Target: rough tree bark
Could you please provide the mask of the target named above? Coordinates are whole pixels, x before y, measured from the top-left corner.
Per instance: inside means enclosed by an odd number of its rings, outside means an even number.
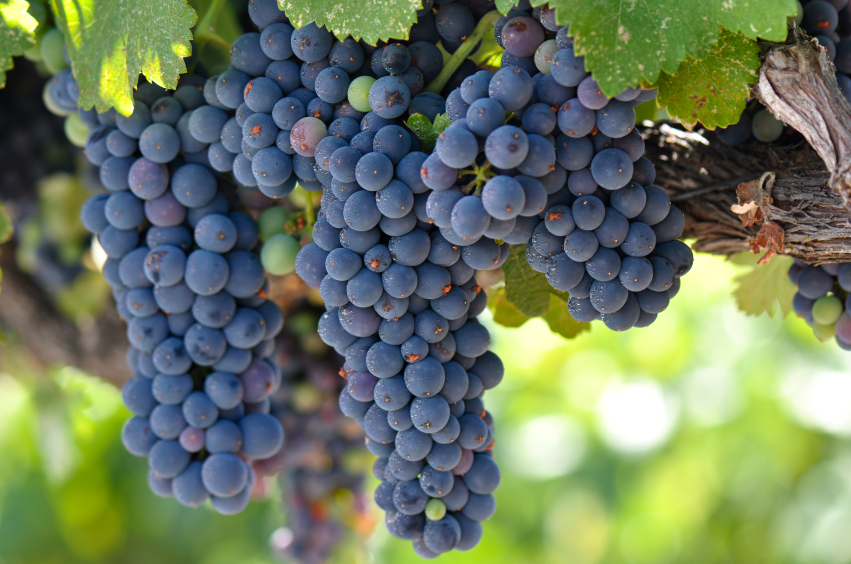
[[[771,242],[772,234],[778,244],[777,251],[816,264],[839,261],[851,261],[851,226],[848,219],[851,202],[851,105],[837,86],[834,69],[825,52],[794,31],[789,45],[763,44],[764,63],[754,93],[774,114],[802,134],[780,145],[753,142],[733,148],[720,143],[711,131],[705,137],[666,126],[646,131],[649,157],[657,166],[657,184],[666,189],[686,216],[686,237],[695,239],[694,250],[725,255],[753,249],[754,239]],[[743,204],[745,209],[752,208],[751,221],[743,221],[731,208]]]

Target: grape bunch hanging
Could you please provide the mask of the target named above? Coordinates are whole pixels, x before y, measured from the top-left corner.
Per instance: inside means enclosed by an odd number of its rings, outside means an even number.
[[[276,347],[273,359],[282,370],[282,385],[271,397],[271,413],[281,421],[286,437],[286,445],[272,458],[254,463],[258,476],[280,475],[281,496],[286,517],[286,527],[273,532],[270,542],[273,552],[288,560],[308,564],[328,561],[338,546],[346,540],[351,524],[361,533],[371,522],[361,466],[352,462],[364,450],[363,432],[354,421],[340,413],[337,403],[338,395],[347,382],[339,374],[341,360],[316,335],[316,322],[325,310],[300,300],[293,306],[285,306],[286,323],[276,340]]]
[[[434,151],[422,167],[423,182],[433,190],[426,203],[426,212],[448,242],[463,246],[480,270],[501,264],[508,244],[526,244],[526,257],[532,269],[545,274],[551,287],[569,293],[568,312],[578,321],[601,319],[608,328],[618,331],[650,325],[679,290],[679,278],[690,269],[694,258],[688,246],[677,240],[684,228],[684,217],[662,189],[652,185],[656,171],[644,156],[644,142],[635,128],[634,106],[655,97],[655,91],[630,89],[613,99],[604,96],[575,53],[566,27],[554,25],[551,11],[541,11],[537,20],[517,10],[498,21],[494,32],[511,64],[494,73],[483,70],[469,77],[447,98],[447,111],[453,124],[439,137]],[[546,39],[545,31],[556,34],[554,39]],[[525,68],[539,70],[533,78]]]
[[[262,83],[261,66],[233,65],[243,73],[249,114],[243,125],[243,153],[234,159],[234,176],[245,184],[256,182],[265,194],[276,197],[289,193],[297,183],[308,189],[323,190],[322,204],[313,232],[314,241],[299,253],[295,269],[308,284],[319,289],[329,309],[319,321],[319,335],[347,359],[342,369],[348,384],[339,397],[341,409],[365,428],[368,448],[379,456],[373,472],[383,480],[375,495],[391,534],[413,541],[416,552],[428,558],[449,550],[473,548],[482,534],[479,521],[489,518],[495,509],[493,493],[501,477],[492,456],[492,422],[479,396],[502,378],[502,365],[488,350],[489,334],[473,318],[485,308],[486,298],[474,281],[474,268],[460,260],[460,248],[448,248],[458,266],[451,270],[427,260],[432,248],[430,223],[419,224],[413,210],[414,194],[428,191],[420,180],[420,168],[427,155],[417,150],[419,143],[402,125],[402,117],[418,108],[433,117],[444,110],[442,97],[422,92],[424,75],[437,76],[442,60],[434,43],[392,44],[366,57],[361,46],[353,41],[335,41],[324,29],[311,25],[293,31],[279,15],[269,19],[261,34],[247,34],[237,41],[239,51],[299,64],[299,82],[272,90],[272,97],[253,107],[250,97]],[[253,178],[240,177],[238,161],[250,158]],[[285,33],[284,47],[272,49],[263,38]],[[275,168],[258,165],[258,157],[274,155]],[[330,58],[341,63],[329,67]]]
[[[599,319],[613,331],[648,326],[668,305],[694,258],[680,237],[684,216],[654,183],[655,171],[636,128],[634,107],[655,97],[654,90],[630,89],[609,100],[575,55],[569,29],[555,24],[554,11],[523,3],[496,21],[490,0],[425,2],[408,40],[373,46],[348,38],[338,39],[314,22],[295,30],[274,0],[253,0],[248,12],[258,29],[234,41],[229,70],[206,79],[189,74],[172,96],[146,83],[137,90],[135,111],[129,117],[78,111],[90,129],[85,148],[109,194],[95,196],[85,205],[82,216],[109,256],[104,268],[133,345],[127,359],[136,373],[124,388],[125,401],[136,416],[125,426],[124,441],[131,453],[149,456],[151,488],[190,506],[212,499],[217,510],[230,514],[243,509],[260,476],[286,467],[280,419],[294,428],[292,385],[279,392],[282,367],[271,358],[284,318],[268,297],[264,269],[280,275],[293,270],[321,295],[327,309],[318,320],[318,336],[343,358],[339,409],[365,431],[367,448],[378,457],[372,471],[381,482],[374,495],[392,535],[411,541],[422,558],[475,547],[496,507],[494,493],[502,477],[494,458],[494,422],[482,398],[503,379],[503,363],[489,350],[490,334],[477,319],[488,304],[475,272],[501,268],[514,245],[523,245],[527,261],[557,291],[568,292],[568,311],[578,322]],[[296,254],[295,241],[268,243],[260,251],[254,218],[243,210],[259,199],[288,197],[298,187],[322,194],[310,242]],[[444,70],[444,56],[465,46],[482,20],[495,21],[494,38],[505,50],[499,71],[481,70],[469,59]],[[52,80],[45,100],[60,115],[75,110],[77,90],[69,70]],[[445,114],[451,123],[438,137],[434,150],[410,130],[406,119],[419,113],[435,124]],[[290,490],[290,505],[301,508],[299,494]]]
[[[278,306],[267,299],[265,272],[256,253],[259,233],[253,218],[241,210],[234,190],[221,181],[207,165],[208,141],[203,140],[210,123],[202,119],[206,107],[199,76],[188,76],[173,94],[146,83],[136,91],[133,115],[78,110],[79,117],[91,129],[86,142],[86,156],[97,167],[106,193],[93,196],[82,206],[82,220],[107,255],[103,268],[122,318],[127,321],[128,363],[134,374],[121,389],[125,404],[133,414],[122,430],[123,443],[132,454],[149,458],[149,486],[159,496],[174,496],[181,504],[193,507],[210,500],[217,512],[234,515],[247,506],[257,477],[250,462],[271,457],[282,447],[283,431],[280,422],[269,414],[269,397],[281,383],[280,369],[269,358],[284,320]],[[48,83],[46,97],[52,110],[62,115],[75,111],[78,88],[70,70],[63,70]]]

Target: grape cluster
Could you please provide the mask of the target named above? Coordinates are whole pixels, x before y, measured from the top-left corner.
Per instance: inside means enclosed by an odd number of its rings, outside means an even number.
[[[798,25],[824,48],[836,68],[836,79],[839,87],[846,97],[851,101],[851,7],[848,0],[805,0],[803,6],[799,1],[799,8],[795,20]],[[726,145],[737,146],[752,138],[761,143],[769,143],[784,142],[787,138],[796,140],[801,137],[795,130],[785,125],[759,103],[755,101],[745,110],[736,124],[717,130],[718,138]]]
[[[215,78],[216,106],[237,110],[235,116],[224,125],[221,143],[210,149],[210,164],[219,171],[232,171],[235,179],[244,186],[255,187],[272,199],[288,195],[297,184],[309,191],[320,191],[325,187],[351,191],[358,173],[373,193],[385,187],[393,177],[393,168],[404,155],[419,149],[419,140],[395,122],[415,112],[433,118],[446,109],[443,96],[422,90],[443,69],[443,57],[435,43],[458,41],[458,45],[472,32],[476,19],[471,9],[461,4],[443,3],[435,16],[430,2],[420,13],[420,21],[413,27],[410,40],[375,47],[349,38],[340,41],[324,28],[311,23],[296,31],[272,2],[251,2],[251,17],[261,32],[246,33],[235,41],[231,53],[232,68]],[[400,217],[410,211],[409,196],[395,188],[384,198]],[[406,167],[415,172],[419,162],[410,162]],[[406,212],[397,208],[407,205]]]
[[[419,175],[427,155],[419,151],[419,140],[403,127],[404,116],[420,112],[432,119],[446,107],[442,96],[419,91],[443,68],[436,42],[456,37],[462,42],[476,24],[472,9],[458,2],[425,7],[409,42],[371,48],[348,39],[337,41],[326,30],[311,23],[295,31],[273,3],[254,2],[252,18],[262,32],[245,34],[234,43],[231,69],[217,78],[218,101],[236,110],[235,127],[224,126],[222,135],[239,140],[242,153],[234,154],[231,167],[236,180],[273,198],[288,195],[296,184],[310,191],[323,190],[320,211],[313,228],[313,241],[298,253],[295,270],[311,286],[319,289],[328,309],[319,321],[319,337],[347,359],[342,369],[348,383],[339,396],[340,408],[366,431],[368,448],[380,457],[373,471],[384,481],[376,492],[376,503],[385,510],[388,529],[397,537],[412,540],[419,555],[432,557],[452,549],[471,549],[481,537],[480,521],[490,518],[495,508],[493,493],[501,478],[492,456],[493,430],[481,396],[502,379],[503,369],[498,357],[487,351],[490,340],[487,330],[474,318],[486,308],[486,296],[475,282],[473,259],[445,240],[415,212],[415,196],[428,192]],[[224,78],[240,88],[219,87]]]
[[[434,152],[422,164],[422,181],[431,191],[425,205],[426,214],[449,243],[461,246],[469,264],[481,270],[501,265],[510,244],[526,244],[526,256],[531,268],[546,274],[548,282],[557,290],[569,292],[568,310],[575,319],[585,322],[601,318],[608,328],[619,331],[651,324],[679,289],[679,278],[690,269],[694,258],[688,246],[677,240],[684,228],[684,217],[661,188],[652,185],[656,172],[644,153],[644,140],[635,128],[635,106],[656,96],[653,90],[630,89],[610,100],[585,70],[583,58],[575,55],[567,27],[556,26],[551,10],[525,11],[516,9],[496,23],[494,34],[505,50],[502,69],[494,73],[483,70],[465,79],[460,87],[449,93],[446,106],[452,125],[439,136]]]
[[[851,289],[851,263],[830,263],[819,266],[810,266],[797,259],[788,272],[789,280],[798,288],[792,303],[794,312],[811,326],[816,337],[823,342],[835,337],[838,346],[844,350],[851,350],[851,321],[849,293]]]
[[[223,110],[205,104],[202,78],[189,76],[172,95],[153,85],[143,83],[135,93],[135,109],[131,116],[80,110],[78,114],[91,130],[85,143],[87,159],[99,167],[100,180],[109,193],[95,195],[84,204],[81,213],[83,223],[97,238],[107,257],[103,269],[121,315],[127,321],[128,363],[134,374],[121,389],[125,404],[134,415],[125,425],[121,436],[129,453],[149,458],[149,485],[157,495],[174,496],[180,504],[196,507],[209,499],[218,513],[233,514],[244,510],[257,477],[249,461],[270,458],[282,447],[283,431],[280,422],[270,414],[270,396],[282,381],[279,368],[269,359],[284,321],[278,305],[266,299],[266,276],[257,254],[258,229],[252,216],[239,210],[233,191],[209,169],[208,152],[218,139],[227,116]],[[76,83],[68,71],[59,72],[50,83],[48,100],[66,113],[76,106]]]

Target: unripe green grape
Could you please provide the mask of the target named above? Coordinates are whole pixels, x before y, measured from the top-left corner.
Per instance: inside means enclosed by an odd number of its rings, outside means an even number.
[[[21,53],[23,57],[33,62],[41,62],[41,55],[40,46],[37,44]]]
[[[821,341],[826,341],[833,338],[836,335],[835,324],[833,323],[825,325],[814,323],[813,328],[814,335]]]
[[[314,208],[320,204],[321,192],[309,192],[305,190],[299,190],[297,189],[288,196],[291,203],[299,209],[305,209],[311,204]]]
[[[64,124],[64,129],[66,136],[72,144],[78,147],[84,147],[87,138],[89,134],[89,129],[76,112],[73,112],[66,117]]]
[[[260,213],[257,220],[259,236],[260,240],[265,242],[274,236],[284,232],[285,224],[290,218],[291,214],[287,209],[279,206],[273,206]]]
[[[67,67],[63,54],[63,49],[65,44],[64,37],[61,31],[56,28],[52,28],[43,35],[39,44],[42,62],[49,73],[55,74]]]
[[[280,276],[292,273],[295,269],[295,261],[300,248],[298,241],[294,237],[284,234],[277,234],[264,243],[261,253],[261,261],[265,269],[271,274]]]
[[[348,98],[349,102],[354,109],[361,112],[367,112],[371,111],[371,107],[369,103],[369,91],[376,79],[368,76],[362,76],[353,80],[350,84],[348,90]]]
[[[799,0],[797,2],[797,10],[796,15],[789,19],[793,19],[799,26],[802,23],[804,15],[803,6]]]
[[[843,304],[836,296],[826,296],[816,300],[813,306],[813,318],[816,323],[822,325],[833,325],[843,312]]]
[[[752,131],[754,136],[759,142],[770,143],[777,140],[782,134],[784,130],[784,126],[782,122],[778,120],[767,110],[761,110],[752,117]]]
[[[425,510],[425,514],[426,518],[432,521],[437,521],[443,518],[446,514],[446,507],[443,501],[437,498],[431,498],[427,504]]]
[[[551,69],[551,63],[553,56],[560,50],[555,39],[543,42],[538,48],[534,56],[534,62],[539,71],[545,74],[549,74]]]

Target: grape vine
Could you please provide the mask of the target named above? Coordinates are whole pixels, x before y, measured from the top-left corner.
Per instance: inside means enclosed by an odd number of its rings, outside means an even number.
[[[42,98],[49,111],[64,118],[64,133],[95,169],[90,187],[65,186],[66,202],[91,188],[94,195],[74,205],[88,234],[67,230],[78,260],[89,244],[92,264],[109,284],[118,314],[127,324],[129,376],[121,392],[131,416],[121,434],[127,451],[148,461],[150,489],[191,508],[208,504],[221,514],[240,513],[278,477],[288,523],[269,540],[275,554],[301,562],[325,562],[342,541],[347,522],[368,519],[369,496],[381,510],[386,529],[426,559],[476,547],[495,512],[500,473],[496,423],[483,398],[506,374],[492,347],[487,309],[495,322],[513,327],[539,316],[558,334],[570,339],[596,326],[618,332],[649,327],[672,303],[695,259],[685,237],[696,236],[695,249],[730,254],[712,242],[733,236],[737,250],[766,251],[750,276],[742,278],[736,297],[748,313],[794,312],[810,325],[817,338],[851,350],[850,264],[790,219],[788,193],[773,192],[810,161],[789,165],[786,150],[801,160],[809,140],[833,177],[819,182],[846,199],[842,142],[832,163],[809,129],[790,127],[764,90],[768,53],[785,41],[819,61],[839,119],[851,110],[851,9],[846,2],[753,2],[744,6],[687,0],[671,23],[669,1],[611,19],[612,3],[514,0],[384,0],[365,6],[346,0],[250,0],[241,21],[232,3],[211,0],[200,15],[185,2],[144,2],[109,14],[72,2],[12,2],[0,9],[0,87],[14,56],[23,55],[49,76]],[[83,278],[83,267],[52,269],[68,241],[27,242],[16,230],[18,248],[34,249],[30,272],[46,287],[58,275],[66,285]],[[361,469],[350,463],[364,448],[372,454],[376,489],[367,495]],[[18,212],[0,207],[0,244],[10,238]],[[735,174],[725,175],[712,150],[728,156]],[[334,496],[349,491],[354,501],[341,510]],[[41,217],[38,230],[50,232],[52,217]],[[832,226],[828,243],[849,230]],[[313,456],[328,453],[323,470]]]

